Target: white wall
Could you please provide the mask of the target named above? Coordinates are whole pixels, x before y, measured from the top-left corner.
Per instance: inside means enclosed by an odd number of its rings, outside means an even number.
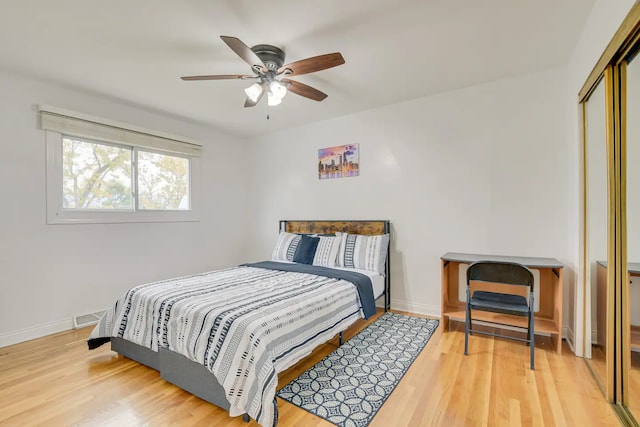
[[[567,132],[565,108],[565,69],[553,70],[473,87],[363,112],[277,133],[258,139],[250,148],[251,163],[257,174],[254,180],[255,242],[251,255],[255,260],[269,258],[277,233],[277,220],[282,219],[390,219],[393,227],[392,258],[392,308],[437,315],[440,311],[440,256],[448,251],[550,257],[566,262],[569,255],[569,210],[566,165],[568,161]],[[346,143],[360,143],[361,176],[319,181],[317,175],[317,149]]]
[[[232,265],[242,261],[245,241],[247,175],[237,165],[246,154],[246,142],[202,126],[89,94],[82,93],[0,71],[0,201],[0,331],[0,347],[9,344],[71,327],[72,316],[109,307],[127,288],[140,283]],[[203,142],[201,222],[190,223],[105,224],[91,225],[47,225],[45,205],[45,136],[39,125],[36,104],[44,103],[196,139]]]
[[[569,235],[571,259],[570,266],[576,274],[575,287],[569,288],[571,304],[569,306],[569,326],[576,328],[570,332],[570,338],[575,339],[574,349],[577,355],[583,355],[583,326],[578,320],[583,318],[583,304],[584,299],[583,286],[584,280],[582,272],[583,268],[581,257],[582,249],[582,203],[581,196],[582,192],[581,135],[579,120],[577,99],[578,93],[593,68],[634,3],[634,0],[596,0],[590,15],[568,63],[567,70],[566,96],[567,104],[567,122],[569,126],[569,161],[567,165],[569,188],[568,196],[572,207],[569,213],[571,226]]]

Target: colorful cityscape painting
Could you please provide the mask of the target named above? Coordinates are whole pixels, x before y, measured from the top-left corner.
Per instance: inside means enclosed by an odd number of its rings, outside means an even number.
[[[318,175],[319,179],[323,179],[358,176],[359,174],[359,144],[353,144],[319,149],[318,152]]]

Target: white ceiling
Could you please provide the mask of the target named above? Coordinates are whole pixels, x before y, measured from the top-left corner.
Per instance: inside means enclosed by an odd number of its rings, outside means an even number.
[[[223,0],[0,0],[0,68],[78,88],[204,123],[246,136],[277,130],[441,92],[566,64],[595,0],[277,0],[273,1]],[[330,95],[320,103],[289,93],[280,106],[269,108],[271,119],[266,121],[266,99],[254,108],[243,108],[245,80],[185,82],[178,78],[185,75],[250,73],[249,67],[222,42],[218,35],[234,35],[250,46],[265,43],[281,47],[288,54],[285,63],[338,50],[344,55],[346,65],[295,78]]]

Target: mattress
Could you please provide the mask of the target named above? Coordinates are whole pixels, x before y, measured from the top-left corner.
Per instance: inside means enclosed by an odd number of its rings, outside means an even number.
[[[358,273],[365,275],[370,278],[372,284],[374,299],[378,298],[384,294],[385,286],[385,276],[377,272],[369,270],[359,269],[343,267],[332,267],[332,268],[340,270],[357,272]],[[293,262],[281,260],[278,260],[279,263],[293,264]]]
[[[356,272],[365,275],[370,278],[372,283],[374,298],[376,299],[384,294],[385,286],[385,276],[376,272],[368,270],[340,267],[334,267],[335,269]]]

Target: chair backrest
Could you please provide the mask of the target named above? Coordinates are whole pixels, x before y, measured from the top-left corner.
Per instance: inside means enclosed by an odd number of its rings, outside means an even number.
[[[480,281],[514,285],[529,286],[533,293],[534,280],[533,273],[526,267],[517,263],[493,261],[479,261],[470,265],[467,270],[467,286],[470,281]]]

